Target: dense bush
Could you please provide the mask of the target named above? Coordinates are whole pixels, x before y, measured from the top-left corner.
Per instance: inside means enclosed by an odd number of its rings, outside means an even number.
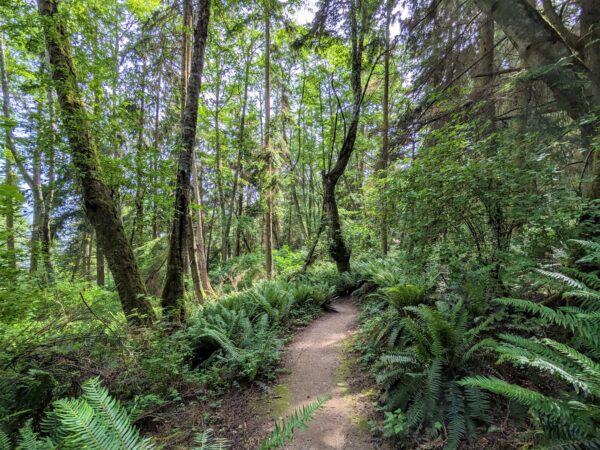
[[[553,333],[555,337],[525,337],[513,334],[499,334],[499,341],[490,343],[489,347],[499,353],[499,363],[507,361],[525,370],[526,374],[539,373],[546,377],[544,384],[551,380],[552,384],[561,386],[560,392],[552,393],[532,379],[526,388],[496,377],[475,376],[464,379],[460,385],[482,388],[509,398],[526,406],[532,415],[534,425],[540,427],[543,433],[540,444],[560,448],[582,449],[586,448],[600,448],[600,337],[600,279],[597,274],[580,272],[571,268],[569,276],[559,272],[541,271],[547,276],[560,281],[566,287],[561,297],[571,304],[567,306],[548,307],[535,301],[506,298],[496,300],[499,305],[526,312],[533,316],[531,320],[538,318],[548,327],[557,327],[567,330],[568,335]],[[600,263],[600,245],[589,242],[579,242],[590,251],[585,257],[579,260],[579,264]]]
[[[478,388],[461,386],[456,381],[474,368],[473,359],[482,344],[479,335],[490,323],[486,322],[468,330],[469,318],[462,302],[451,304],[439,301],[434,307],[425,305],[404,307],[407,316],[401,319],[401,335],[398,350],[382,355],[375,369],[378,374],[376,379],[385,388],[385,408],[396,413],[396,420],[393,424],[388,420],[387,427],[393,427],[398,435],[409,435],[417,429],[423,429],[428,438],[434,439],[440,434],[449,450],[457,448],[462,439],[475,437],[477,425],[490,422],[488,398]]]
[[[0,427],[11,436],[30,419],[37,428],[52,402],[57,398],[78,394],[82,380],[99,375],[110,387],[112,392],[124,402],[135,418],[148,416],[145,412],[179,399],[188,386],[211,388],[239,381],[273,377],[285,334],[292,327],[306,323],[318,315],[324,306],[336,294],[334,285],[310,275],[293,281],[265,281],[256,283],[252,288],[210,300],[203,305],[189,304],[190,318],[184,326],[176,331],[162,326],[138,330],[127,327],[113,295],[96,288],[80,296],[79,292],[63,290],[60,285],[47,289],[20,319],[3,322],[0,338],[3,345],[0,351],[0,383],[3,394],[0,400]],[[55,315],[52,310],[60,307],[63,315]]]

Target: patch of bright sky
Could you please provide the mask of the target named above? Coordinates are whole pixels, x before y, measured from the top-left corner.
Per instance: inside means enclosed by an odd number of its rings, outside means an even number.
[[[293,16],[298,24],[305,25],[312,21],[318,7],[318,0],[304,0],[303,5],[294,12]],[[409,17],[409,9],[404,5],[399,2],[394,10],[394,15],[398,15],[402,21]],[[391,27],[390,31],[392,39],[400,33],[400,25],[397,20]]]

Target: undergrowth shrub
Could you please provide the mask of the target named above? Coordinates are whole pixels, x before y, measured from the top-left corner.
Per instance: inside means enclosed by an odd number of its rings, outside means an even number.
[[[0,326],[0,425],[11,437],[30,418],[35,430],[53,401],[61,397],[77,395],[82,380],[100,376],[111,390],[143,424],[149,423],[161,410],[194,398],[200,392],[215,390],[241,381],[274,377],[285,334],[293,327],[304,324],[319,314],[323,307],[334,295],[335,286],[313,275],[290,281],[257,282],[253,288],[211,299],[205,305],[189,304],[190,320],[176,332],[158,323],[147,329],[134,329],[127,326],[115,295],[97,288],[84,291],[85,283],[81,284],[83,297],[76,291],[66,292],[61,285],[44,290],[46,297],[31,305],[30,312],[17,320],[2,322]]]
[[[128,413],[121,403],[110,396],[107,389],[103,387],[98,379],[94,377],[81,385],[82,395],[77,398],[66,398],[55,401],[42,422],[43,437],[33,430],[31,419],[20,429],[14,447],[8,434],[0,430],[0,450],[71,450],[149,450],[156,448],[150,439],[141,437],[138,429],[134,426]],[[193,450],[222,450],[228,448],[226,441],[213,436],[211,429],[195,435]]]
[[[562,299],[568,304],[552,307],[529,300],[506,298],[498,299],[497,303],[502,306],[525,312],[534,318],[541,319],[552,334],[552,328],[566,330],[567,334],[555,334],[560,341],[555,338],[534,336],[528,337],[512,334],[500,334],[498,341],[488,343],[489,347],[499,354],[498,363],[507,361],[524,370],[530,381],[527,388],[496,377],[472,376],[460,381],[461,386],[478,387],[503,396],[526,406],[529,410],[534,424],[544,432],[537,440],[539,445],[551,448],[574,449],[589,449],[600,448],[600,280],[598,273],[585,273],[571,267],[568,274],[544,270],[540,273],[563,284]],[[578,263],[600,267],[600,244],[583,241],[576,241],[588,252]],[[555,384],[564,387],[553,395],[545,391],[544,386],[536,385],[532,373],[541,374]]]
[[[431,440],[441,436],[444,440],[444,448],[455,449],[463,439],[475,437],[477,425],[490,422],[488,399],[482,391],[475,387],[464,387],[456,382],[472,368],[472,359],[485,342],[479,339],[479,335],[489,324],[492,318],[469,330],[469,317],[462,301],[454,304],[438,301],[435,306],[422,305],[403,307],[407,315],[401,319],[402,329],[399,349],[382,355],[375,369],[378,374],[376,378],[385,390],[385,406],[387,410],[395,413],[395,422],[391,423],[388,416],[387,430],[394,429],[394,433],[403,436],[409,436],[418,429],[425,430],[424,434]]]

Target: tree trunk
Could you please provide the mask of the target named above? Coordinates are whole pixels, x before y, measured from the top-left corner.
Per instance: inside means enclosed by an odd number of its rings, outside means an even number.
[[[193,0],[183,0],[183,32],[182,55],[181,84],[181,100],[180,104],[181,110],[181,119],[182,127],[184,123],[188,86],[191,68],[192,48],[193,24]]]
[[[272,253],[273,245],[273,189],[272,185],[273,167],[273,162],[272,151],[270,147],[270,12],[265,4],[264,18],[265,24],[265,65],[264,69],[265,79],[265,103],[264,148],[266,159],[267,185],[266,190],[266,199],[267,209],[265,217],[265,259],[267,278],[271,279],[274,275],[273,257]]]
[[[86,235],[86,238],[84,250],[84,277],[86,281],[91,281],[91,267],[92,253],[94,233],[91,229]]]
[[[161,96],[160,94],[162,75],[159,71],[159,76],[157,84],[156,95],[156,102],[154,114],[154,133],[153,131],[154,149],[158,151],[160,144],[160,112]],[[158,206],[154,197],[152,203],[152,217],[151,230],[152,240],[156,240],[159,234],[158,213]],[[152,186],[155,198],[158,190],[157,176],[158,168],[158,158],[154,158],[152,162]]]
[[[192,183],[194,192],[195,202],[198,206],[197,219],[197,229],[196,233],[197,239],[197,259],[199,268],[200,278],[203,288],[205,294],[212,295],[214,292],[208,276],[207,258],[206,255],[204,233],[204,220],[202,207],[203,205],[202,196],[200,188],[195,156],[194,154],[192,164]]]
[[[104,255],[102,249],[97,240],[96,241],[96,282],[97,286],[103,287],[105,284],[105,276],[104,259]]]
[[[47,86],[47,96],[49,115],[47,128],[45,132],[46,141],[44,146],[48,169],[47,170],[47,176],[48,180],[43,192],[44,206],[44,212],[41,225],[41,249],[47,281],[53,284],[54,280],[54,270],[51,257],[51,245],[52,241],[51,226],[51,214],[54,202],[55,186],[55,143],[56,139],[55,118],[55,101],[52,88]]]
[[[144,177],[144,155],[145,151],[144,134],[144,130],[146,111],[146,77],[147,65],[145,57],[142,67],[142,74],[140,90],[140,99],[139,114],[137,128],[137,140],[135,154],[135,170],[136,188],[134,204],[135,204],[135,219],[132,231],[132,245],[137,246],[143,242],[144,236],[144,195],[146,188]]]
[[[195,144],[198,109],[198,99],[200,90],[206,44],[208,35],[208,26],[210,15],[210,0],[200,0],[198,7],[198,16],[194,32],[194,40],[190,76],[188,85],[181,140],[181,148],[178,165],[175,196],[174,215],[171,232],[167,271],[162,297],[162,304],[168,319],[176,323],[180,322],[184,317],[183,301],[184,293],[184,254],[186,250],[186,238],[190,200],[189,196],[191,188],[190,178]]]
[[[353,95],[353,107],[351,120],[342,144],[342,147],[335,165],[324,176],[324,207],[327,214],[329,229],[329,252],[336,265],[339,272],[346,272],[350,270],[350,252],[344,242],[337,204],[335,192],[338,181],[343,174],[351,157],[356,139],[362,100],[362,87],[361,83],[362,65],[365,32],[364,23],[359,24],[358,9],[366,7],[358,2],[353,4],[350,12],[351,18],[351,44],[352,48],[351,67],[351,80]],[[364,10],[361,15],[364,22]]]
[[[32,177],[33,215],[30,243],[31,250],[29,271],[33,274],[38,273],[38,265],[41,247],[41,230],[44,212],[44,200],[41,175],[41,158],[45,131],[42,123],[43,103],[42,99],[37,101],[38,125],[37,142],[33,151],[32,166]],[[40,76],[43,76],[43,54],[40,69]]]
[[[594,82],[592,72],[564,41],[558,33],[527,0],[474,0],[484,13],[498,24],[516,47],[521,57],[531,69],[544,67],[548,69],[539,74],[539,78],[547,84],[563,109],[576,121],[582,117],[590,113],[590,105],[597,105],[600,99],[600,87]]]
[[[92,136],[90,125],[77,82],[70,47],[65,28],[58,17],[58,0],[38,0],[38,8],[42,18],[47,47],[53,74],[53,78],[61,107],[61,113],[79,183],[81,185],[86,215],[96,231],[99,243],[105,254],[116,285],[124,312],[130,323],[149,323],[154,317],[151,306],[145,297],[146,291],[131,247],[127,239],[122,222],[108,187],[101,178],[101,169],[95,143]]]
[[[223,184],[220,126],[221,94],[221,88],[222,74],[219,65],[219,59],[216,63],[217,77],[215,91],[215,107],[214,116],[215,138],[216,179],[219,208],[221,213],[220,227],[221,229],[221,259],[224,263],[228,258],[228,239],[226,223],[226,203]]]
[[[382,107],[383,111],[382,144],[378,168],[381,172],[382,177],[386,176],[385,172],[388,166],[389,152],[389,99],[390,69],[390,54],[391,50],[390,43],[390,29],[392,10],[392,0],[386,0],[385,48],[384,59],[384,79]],[[384,256],[388,253],[388,210],[384,195],[381,204],[382,209],[381,214],[380,235],[381,233],[381,249]]]
[[[253,41],[249,46],[245,61],[244,82],[244,90],[242,98],[242,104],[240,114],[240,124],[238,140],[239,147],[238,152],[235,169],[235,173],[232,190],[230,208],[227,218],[226,229],[226,236],[230,236],[231,225],[235,209],[236,211],[237,193],[243,168],[243,161],[246,156],[245,143],[245,127],[248,93],[250,69],[252,58],[252,54]],[[236,232],[236,239],[235,256],[239,256],[239,232]]]
[[[495,108],[495,103],[492,97],[492,93],[495,69],[494,60],[495,51],[494,38],[494,23],[491,19],[483,18],[479,23],[479,46],[477,70],[477,77],[473,79],[474,87],[472,97],[482,104],[478,112],[485,120],[485,128],[484,132],[488,134],[494,130],[495,118],[496,113]]]
[[[538,77],[547,84],[561,108],[577,123],[595,113],[600,105],[600,86],[597,75],[580,58],[567,43],[555,28],[551,26],[528,0],[474,0],[481,10],[498,24],[516,47],[521,57],[531,69],[542,69]],[[590,230],[585,230],[584,234],[596,233],[597,223],[600,219],[597,213],[597,203],[600,198],[600,152],[594,151],[591,143],[597,133],[599,120],[584,122],[580,127],[584,143],[589,150],[588,162],[584,170],[587,180],[582,190],[584,198],[592,201],[592,206],[582,215],[582,221],[591,223]],[[590,6],[587,10],[590,15],[596,17],[598,6],[596,0],[582,1],[583,6]],[[591,32],[597,32],[597,28],[592,27]]]
[[[580,0],[581,8],[582,11],[580,25],[584,60],[586,64],[590,69],[596,85],[600,87],[600,2],[597,0]]]
[[[319,225],[317,229],[312,243],[310,247],[301,270],[301,274],[305,273],[315,260],[316,256],[316,249],[321,235],[324,229],[326,222],[326,217],[324,209],[321,214]]]
[[[6,234],[6,244],[8,267],[14,271],[17,269],[14,229],[14,203],[10,191],[7,200],[5,220]],[[10,124],[11,113],[10,108],[10,98],[6,65],[2,38],[0,36],[0,75],[2,88],[3,102],[3,113],[6,123]],[[11,156],[6,155],[5,160],[5,185],[16,188],[13,178]],[[5,130],[6,148],[14,155],[16,150],[14,144],[13,136],[11,126],[6,126]]]
[[[205,299],[205,295],[202,286],[197,256],[197,244],[194,232],[193,224],[190,211],[188,218],[188,224],[187,229],[188,235],[187,239],[188,245],[188,252],[190,264],[190,268],[195,292],[198,302],[203,303]]]
[[[244,191],[243,185],[241,186],[240,191],[238,195],[238,201],[237,212],[238,222],[236,228],[236,237],[235,256],[241,256],[242,252],[241,253],[242,230],[241,224],[239,218],[241,218],[243,213]]]

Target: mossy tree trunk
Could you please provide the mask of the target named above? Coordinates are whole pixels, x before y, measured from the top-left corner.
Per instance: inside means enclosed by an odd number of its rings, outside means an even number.
[[[104,253],[115,282],[123,309],[130,323],[147,324],[154,318],[152,308],[145,296],[146,292],[135,258],[109,187],[103,181],[96,145],[92,136],[90,123],[81,96],[76,78],[69,40],[64,26],[58,13],[59,0],[38,0],[38,8],[42,18],[43,28],[52,71],[52,75],[60,106],[60,111],[70,147],[73,162],[81,188],[86,215],[96,231],[98,242]]]
[[[350,11],[351,39],[351,81],[353,96],[353,105],[352,116],[336,163],[324,176],[324,208],[327,216],[329,231],[329,248],[330,256],[334,261],[339,272],[346,272],[350,270],[350,251],[346,245],[343,237],[336,197],[336,187],[347,166],[354,149],[357,133],[363,94],[361,81],[363,52],[365,36],[366,6],[355,0],[352,4]]]
[[[270,106],[270,47],[271,43],[270,38],[270,12],[268,8],[267,2],[265,2],[264,20],[265,24],[265,65],[264,69],[265,85],[265,111],[264,148],[266,159],[267,184],[266,189],[266,204],[267,208],[265,218],[265,260],[267,276],[270,280],[274,275],[273,254],[273,190],[272,181],[273,175],[273,157],[270,145]]]

